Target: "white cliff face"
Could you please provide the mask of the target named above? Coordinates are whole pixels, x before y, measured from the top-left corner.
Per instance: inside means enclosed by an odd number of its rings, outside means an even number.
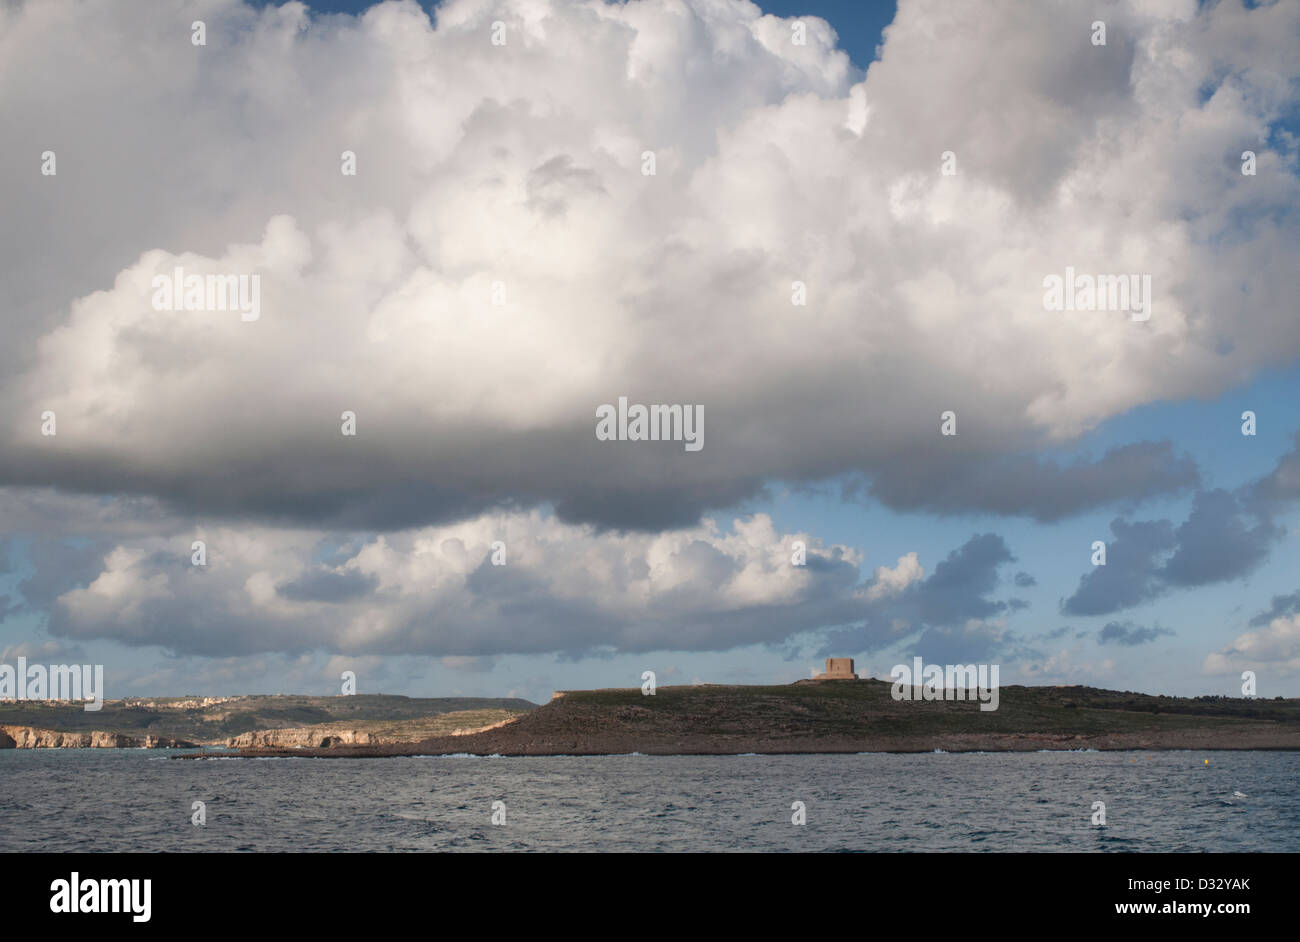
[[[357,722],[354,727],[338,721],[301,727],[253,730],[230,738],[200,734],[199,741],[208,746],[220,743],[233,748],[326,748],[342,745],[372,745],[421,741],[432,737],[469,735],[512,722],[518,717],[501,709],[461,711],[398,721]],[[135,735],[109,731],[66,731],[26,725],[0,724],[0,748],[190,748],[200,743],[150,734]]]
[[[306,727],[302,728],[274,729],[251,731],[228,739],[226,745],[233,748],[267,747],[278,748],[323,748],[344,744],[376,744],[380,740],[370,732],[354,730]]]
[[[339,745],[356,745],[390,744],[421,741],[432,736],[462,736],[494,729],[515,721],[516,717],[507,717],[491,723],[473,723],[473,717],[467,717],[473,725],[433,730],[416,725],[403,728],[399,725],[379,732],[328,725],[250,731],[228,739],[226,745],[232,748],[327,748]]]
[[[3,728],[13,740],[15,748],[85,748],[91,746],[91,733],[67,733],[30,727],[7,726]]]
[[[25,726],[0,726],[0,748],[171,748],[192,746],[192,743],[149,735],[141,738],[106,731],[64,732]]]

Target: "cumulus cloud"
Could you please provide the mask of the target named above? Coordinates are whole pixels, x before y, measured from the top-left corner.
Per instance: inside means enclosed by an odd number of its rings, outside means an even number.
[[[1112,683],[1118,663],[1112,658],[1104,658],[1098,661],[1089,660],[1082,652],[1082,645],[1077,643],[1069,648],[1062,649],[1050,654],[1036,654],[1025,657],[1017,665],[1018,672],[1027,682],[1043,684],[1051,683],[1058,684],[1064,683],[1075,684],[1082,682],[1102,685]],[[1007,682],[1004,674],[1003,683]]]
[[[1162,636],[1175,634],[1170,630],[1157,627],[1145,627],[1136,625],[1131,622],[1109,622],[1097,634],[1097,642],[1104,645],[1112,643],[1127,646],[1135,646],[1151,642]]]
[[[490,672],[495,666],[497,658],[487,657],[445,656],[439,659],[441,664],[451,670],[472,673],[481,673]]]
[[[1162,575],[1173,586],[1194,586],[1236,578],[1252,571],[1266,558],[1273,544],[1282,534],[1281,528],[1269,519],[1250,514],[1238,496],[1221,489],[1197,494],[1189,518],[1176,530],[1177,548],[1164,567]]]
[[[47,640],[42,642],[28,641],[7,645],[0,650],[0,663],[13,664],[18,657],[24,657],[30,662],[55,663],[83,663],[86,659],[85,651],[78,645],[69,645],[56,640]]]
[[[1006,625],[998,621],[971,620],[964,625],[929,627],[913,642],[908,645],[908,650],[925,661],[944,663],[966,663],[985,660],[1007,650],[1008,643],[1016,639],[1015,635],[1008,631]]]
[[[1018,513],[1045,519],[1195,486],[1196,469],[1164,443],[1141,442],[1066,468],[1025,456],[1145,401],[1211,393],[1300,354],[1300,329],[1287,312],[1297,262],[1295,151],[1275,127],[1295,102],[1297,6],[1111,3],[1075,10],[1029,2],[990,7],[906,0],[861,82],[825,22],[810,17],[807,46],[790,44],[788,24],[749,4],[446,0],[431,19],[413,3],[383,3],[359,17],[311,17],[300,4],[254,10],[231,0],[209,0],[207,48],[188,43],[194,15],[106,3],[9,5],[2,14],[0,99],[9,138],[57,151],[59,175],[43,178],[23,147],[0,153],[0,182],[10,225],[0,236],[10,306],[0,364],[0,484],[159,497],[185,512],[297,526],[395,530],[550,504],[563,521],[648,530],[691,526],[706,512],[757,494],[766,482],[862,474],[878,499],[905,509]],[[615,398],[706,406],[705,449],[595,441],[594,408]],[[1151,273],[1156,292],[1152,318],[1043,310],[1041,279],[1070,265],[1080,271]],[[179,267],[194,273],[260,275],[261,318],[152,308],[151,279]],[[1259,153],[1260,174],[1244,178],[1235,163],[1248,145]],[[958,410],[959,435],[938,436],[939,413]],[[1086,41],[1094,17],[1108,21],[1108,46]],[[339,435],[342,410],[357,413],[358,436]],[[58,436],[40,435],[40,414],[57,413]],[[340,174],[341,151],[357,153],[357,176]],[[957,154],[958,175],[939,174],[939,154]],[[807,284],[808,306],[790,305],[794,280]],[[495,19],[507,23],[507,45],[489,42]],[[656,155],[656,175],[641,174],[645,150]],[[935,36],[961,36],[935,56]]]
[[[863,593],[864,606],[857,616],[862,620],[825,632],[821,655],[826,656],[847,651],[872,651],[916,637],[929,656],[959,657],[976,650],[984,654],[998,648],[1006,638],[996,617],[1022,606],[1019,599],[999,599],[992,597],[1000,581],[1000,567],[1016,561],[1002,537],[994,533],[975,534],[936,565],[931,576],[911,579],[902,591],[872,591],[883,583],[880,569],[875,583]],[[885,578],[896,578],[887,569]],[[902,558],[895,573],[904,567]]]
[[[1300,498],[1300,433],[1297,432],[1292,450],[1281,457],[1276,467],[1250,490],[1250,497],[1253,503],[1264,508],[1273,508],[1287,505]]]
[[[1240,578],[1256,569],[1264,560],[1283,531],[1271,518],[1253,512],[1244,494],[1218,489],[1196,493],[1189,517],[1177,527],[1167,520],[1132,522],[1116,519],[1110,525],[1115,538],[1106,545],[1106,564],[1095,566],[1081,578],[1077,589],[1061,606],[1063,613],[1078,615],[1107,614],[1148,602],[1173,589],[1206,585]]]
[[[1177,456],[1170,442],[1139,442],[1111,449],[1098,460],[1078,459],[1065,467],[1027,455],[1004,457],[986,456],[982,461],[953,466],[920,462],[913,468],[891,467],[882,472],[870,486],[870,495],[896,508],[952,513],[976,510],[1010,515],[1023,514],[1048,523],[1090,508],[1122,502],[1134,503],[1143,498],[1163,494],[1175,494],[1195,486],[1200,481],[1196,464],[1188,455]]]
[[[248,525],[187,527],[182,520],[169,521],[162,534],[86,541],[54,536],[32,544],[46,560],[76,559],[78,566],[43,565],[41,588],[50,636],[65,644],[111,639],[131,647],[159,647],[170,656],[221,659],[275,655],[300,658],[319,653],[354,659],[396,655],[437,657],[444,668],[469,673],[491,671],[501,655],[545,653],[574,658],[653,650],[720,651],[757,643],[779,647],[810,640],[832,651],[875,649],[912,638],[928,652],[990,651],[1012,640],[999,616],[1024,606],[1020,599],[998,597],[1002,568],[1016,560],[996,534],[976,534],[928,571],[913,550],[864,578],[862,552],[806,533],[781,533],[764,513],[735,519],[725,529],[709,517],[695,527],[653,533],[604,530],[533,511],[481,516],[455,524],[367,535]],[[191,545],[196,538],[206,543],[207,565],[193,566]],[[791,563],[796,540],[806,546],[806,565]]]
[[[1266,668],[1288,676],[1300,670],[1300,616],[1291,615],[1275,618],[1261,630],[1245,632],[1236,637],[1230,645],[1206,657],[1203,667],[1206,674],[1215,675],[1238,673],[1243,670]]]
[[[1269,609],[1252,617],[1249,623],[1252,627],[1259,627],[1269,624],[1279,617],[1300,614],[1300,591],[1286,595],[1273,597]]]
[[[913,552],[899,558],[895,567],[891,569],[886,566],[877,567],[875,571],[875,580],[866,593],[867,599],[873,601],[901,593],[911,584],[924,577],[925,573],[924,567],[920,564],[917,553]]]
[[[780,640],[795,632],[851,619],[874,584],[860,585],[858,554],[846,546],[826,546],[809,534],[779,534],[764,514],[734,521],[728,533],[709,520],[698,527],[656,534],[601,532],[533,512],[477,518],[459,524],[376,535],[343,548],[309,530],[222,527],[199,532],[208,549],[208,565],[192,566],[188,538],[143,538],[107,550],[94,577],[61,593],[52,605],[50,632],[67,639],[111,638],[132,645],[159,645],[175,653],[213,656],[322,650],[352,655],[419,654],[471,660],[447,661],[460,669],[498,654],[554,652],[578,654],[600,650],[721,650],[745,643]],[[789,548],[797,538],[806,542],[809,566],[791,566]],[[327,565],[315,561],[324,553],[335,558]]]

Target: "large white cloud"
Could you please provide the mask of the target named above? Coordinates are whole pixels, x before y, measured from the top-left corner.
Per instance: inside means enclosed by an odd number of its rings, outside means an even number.
[[[978,5],[906,0],[861,85],[825,23],[810,18],[807,46],[793,45],[789,25],[744,2],[447,1],[433,23],[412,3],[384,3],[360,17],[313,17],[295,3],[255,12],[231,0],[172,9],[115,4],[28,3],[0,13],[0,99],[12,143],[0,158],[8,297],[0,482],[163,496],[207,513],[385,528],[465,518],[497,508],[552,501],[565,519],[650,528],[688,524],[771,481],[861,471],[896,506],[979,507],[1051,517],[1094,503],[1188,486],[1192,476],[1170,456],[1107,459],[1067,475],[1041,469],[1048,493],[979,470],[1045,440],[1066,438],[1138,403],[1212,392],[1300,353],[1291,289],[1299,255],[1295,145],[1272,126],[1295,103],[1297,6],[1118,2],[1084,8],[1040,3]],[[625,394],[635,401],[704,404],[705,449],[595,441],[594,408]],[[1071,266],[1082,272],[1152,274],[1153,317],[1043,310],[1042,278]],[[152,309],[150,278],[180,265],[188,272],[259,273],[262,317]],[[939,412],[959,410],[959,436],[938,436]],[[339,435],[341,411],[358,413],[358,437]],[[1238,172],[1243,149],[1259,152],[1258,176]],[[208,46],[190,45],[191,20],[208,22]],[[38,155],[57,151],[58,176],[40,176]],[[1107,46],[1090,44],[1092,19],[1107,21]],[[340,174],[341,151],[357,152],[358,176]],[[43,411],[57,412],[58,437],[40,435]],[[794,280],[807,283],[808,306],[791,306]],[[941,152],[955,152],[958,175],[940,175]],[[656,152],[657,176],[641,174],[643,151]],[[506,22],[506,46],[491,44],[495,20]]]

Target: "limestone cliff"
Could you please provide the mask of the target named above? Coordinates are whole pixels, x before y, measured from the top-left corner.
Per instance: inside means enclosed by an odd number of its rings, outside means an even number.
[[[517,698],[421,698],[376,694],[314,696],[286,695],[143,697],[104,700],[100,712],[85,712],[83,703],[23,700],[0,696],[0,727],[20,727],[79,735],[102,729],[142,740],[150,736],[218,747],[248,731],[288,729],[348,730],[368,732],[377,737],[376,742],[418,741],[460,729],[477,729],[534,709],[536,704]]]
[[[432,735],[459,737],[499,728],[514,721],[519,714],[505,714],[500,710],[454,711],[439,717],[399,723],[369,723],[367,728],[329,724],[304,727],[255,730],[229,738],[225,744],[232,748],[328,748],[341,745],[377,745],[419,741]]]
[[[227,740],[226,745],[233,748],[271,747],[276,748],[325,748],[342,744],[371,744],[379,741],[374,735],[364,730],[297,728],[259,730],[244,733]]]
[[[154,736],[134,737],[106,731],[64,732],[27,726],[0,726],[0,748],[187,748],[196,745],[190,742]]]

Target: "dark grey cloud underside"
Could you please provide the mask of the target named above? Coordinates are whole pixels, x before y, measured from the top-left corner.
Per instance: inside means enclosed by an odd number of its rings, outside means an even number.
[[[52,451],[45,459],[0,456],[0,481],[92,494],[157,496],[178,514],[333,529],[394,530],[459,521],[487,512],[551,505],[563,521],[627,530],[656,531],[691,525],[709,511],[725,510],[761,495],[775,481],[813,482],[882,466],[869,481],[870,495],[896,511],[944,514],[983,512],[1053,521],[1100,507],[1184,492],[1200,480],[1195,463],[1167,442],[1140,442],[1113,449],[1096,461],[1080,460],[1064,467],[1026,455],[1008,456],[939,443],[927,450],[884,454],[845,446],[826,451],[804,421],[765,427],[749,418],[729,427],[727,414],[706,410],[706,450],[687,454],[679,442],[598,442],[594,424],[508,435],[488,430],[436,430],[416,422],[401,431],[391,418],[381,423],[358,411],[360,433],[355,439],[342,436],[332,413],[301,417],[297,440],[267,443],[255,428],[213,444],[209,455],[181,477],[104,457],[92,459]],[[861,485],[849,483],[845,497],[861,497]],[[771,449],[771,443],[785,440],[789,449]],[[75,435],[75,429],[59,429],[61,438]]]
[[[1196,493],[1188,519],[1176,528],[1170,520],[1127,522],[1118,518],[1110,525],[1115,538],[1107,544],[1105,565],[1095,566],[1081,577],[1077,590],[1061,604],[1062,613],[1077,615],[1105,615],[1153,600],[1176,588],[1188,588],[1233,580],[1253,572],[1265,559],[1285,529],[1259,510],[1259,505],[1250,500],[1251,487],[1235,493],[1220,489]]]
[[[1145,627],[1136,625],[1131,622],[1109,622],[1097,634],[1097,642],[1104,645],[1112,643],[1127,646],[1135,646],[1152,642],[1163,636],[1174,635],[1173,631],[1157,627]]]

